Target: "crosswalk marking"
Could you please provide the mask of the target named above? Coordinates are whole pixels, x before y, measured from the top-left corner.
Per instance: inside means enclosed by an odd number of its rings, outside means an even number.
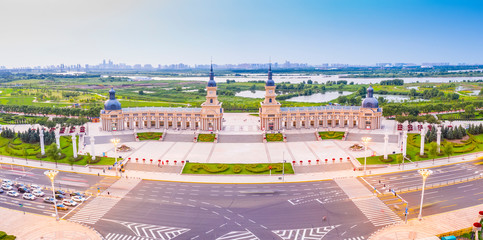
[[[374,226],[382,226],[395,223],[402,221],[394,212],[376,197],[372,197],[365,199],[353,199],[354,203],[369,220]]]
[[[285,230],[277,230],[271,231],[274,233],[284,240],[321,240],[328,232],[341,225],[337,225],[333,226],[330,226],[314,228],[297,229]]]
[[[172,239],[184,233],[189,231],[191,229],[173,227],[154,225],[138,223],[130,222],[119,221],[115,220],[103,219],[104,220],[118,223],[126,227],[134,233],[137,237],[141,237],[144,239],[156,239],[167,240]]]
[[[106,235],[107,236],[103,238],[106,240],[150,240],[152,239],[146,238],[135,236],[126,235],[113,233],[110,233]]]
[[[343,240],[364,240],[365,239],[364,236],[362,236],[358,237],[346,238]]]
[[[216,239],[217,240],[260,240],[259,238],[254,235],[251,231],[247,230],[245,231],[233,231],[226,234]]]
[[[142,180],[138,179],[120,179],[115,183],[108,188],[104,193],[87,204],[71,217],[68,219],[71,221],[80,222],[90,224],[94,224],[100,219],[111,209],[130,191]],[[109,194],[106,193],[109,192]]]
[[[348,178],[344,179],[336,179],[334,180],[345,193],[351,198],[354,203],[369,220],[374,226],[382,226],[400,222],[401,220],[392,210],[379,199],[373,195],[373,193],[363,185],[360,181],[355,178]]]

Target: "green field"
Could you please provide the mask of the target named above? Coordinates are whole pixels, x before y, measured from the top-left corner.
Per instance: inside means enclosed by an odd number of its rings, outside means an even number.
[[[228,164],[206,163],[192,163],[190,162],[185,164],[182,173],[185,174],[204,174],[227,175],[265,175],[270,174],[270,166],[272,167],[271,174],[276,174],[281,175],[284,170],[285,174],[294,174],[294,171],[290,163],[284,163],[284,169],[282,163],[271,163],[249,164]]]

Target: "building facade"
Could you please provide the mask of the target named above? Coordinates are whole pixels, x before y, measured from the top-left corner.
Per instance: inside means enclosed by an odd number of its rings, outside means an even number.
[[[217,87],[214,78],[213,67],[211,67],[209,80],[206,89],[207,93],[205,102],[201,104],[201,108],[180,108],[158,107],[145,107],[121,108],[121,103],[116,99],[114,89],[109,90],[109,99],[105,103],[104,108],[101,112],[101,122],[103,131],[116,131],[140,129],[170,129],[214,131],[222,129],[222,124],[223,114],[222,103],[217,100]]]
[[[377,129],[381,128],[382,116],[382,109],[378,107],[378,101],[373,96],[373,87],[367,88],[367,96],[362,103],[362,106],[337,106],[333,105],[325,106],[303,107],[281,107],[280,103],[276,101],[276,95],[275,91],[276,87],[272,77],[271,66],[268,72],[268,79],[265,86],[265,98],[259,110],[260,121],[262,130],[271,131],[276,131],[284,129],[322,128],[332,127],[368,129]]]

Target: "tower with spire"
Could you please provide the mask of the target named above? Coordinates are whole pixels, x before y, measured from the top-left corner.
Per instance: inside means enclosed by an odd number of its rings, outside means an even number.
[[[217,94],[217,87],[216,83],[214,79],[213,64],[211,63],[209,78],[206,89],[207,94],[205,102],[201,104],[203,116],[202,129],[215,130],[221,130],[222,126],[222,120],[221,122],[223,112],[222,103],[218,101]]]
[[[259,111],[261,126],[262,130],[276,130],[280,129],[280,109],[281,105],[276,99],[276,95],[275,91],[276,87],[274,82],[272,78],[271,63],[269,63],[268,78],[265,85],[265,98],[263,102],[261,102],[261,107]]]

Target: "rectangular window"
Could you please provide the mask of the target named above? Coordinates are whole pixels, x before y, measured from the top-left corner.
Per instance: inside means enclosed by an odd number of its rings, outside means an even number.
[[[139,115],[137,114],[133,114],[134,117]]]
[[[215,116],[213,115],[207,115],[208,118],[213,118]]]
[[[117,115],[111,115],[111,118],[117,118]]]
[[[275,117],[275,115],[273,114],[269,114],[268,117]]]

